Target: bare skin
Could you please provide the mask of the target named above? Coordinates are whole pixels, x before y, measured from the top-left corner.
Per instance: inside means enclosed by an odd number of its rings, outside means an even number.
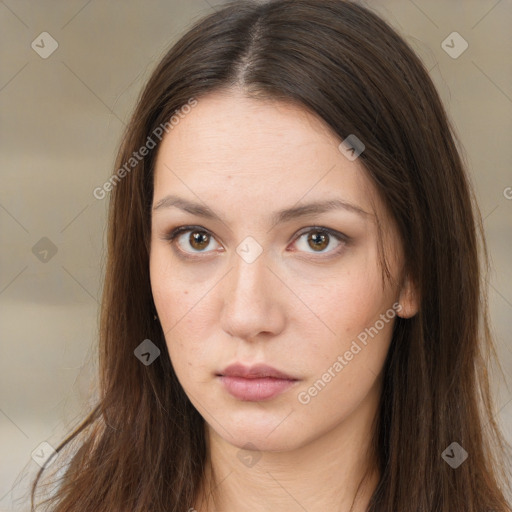
[[[156,164],[153,207],[170,194],[212,209],[221,219],[212,219],[171,206],[153,209],[150,266],[152,292],[175,372],[188,397],[204,418],[209,454],[206,477],[197,499],[190,507],[200,512],[269,511],[365,511],[379,477],[369,445],[382,391],[382,370],[389,347],[396,314],[408,318],[417,312],[416,293],[408,280],[402,281],[402,253],[395,228],[359,160],[350,161],[338,149],[341,140],[320,120],[297,105],[250,99],[237,90],[205,96],[162,141]],[[229,393],[217,373],[236,361],[248,366],[263,362],[296,378],[295,384],[267,400],[241,399]],[[276,211],[332,199],[341,199],[356,208],[339,208],[306,216],[293,215],[276,224],[270,217]],[[395,281],[382,284],[378,260],[376,216],[381,221],[388,264]],[[178,226],[192,226],[171,242],[163,237]],[[365,329],[382,324],[377,333],[360,342]],[[345,239],[319,231],[319,227],[343,234]],[[217,479],[213,484],[207,476],[213,467]],[[244,259],[243,254],[258,255],[254,260]]]

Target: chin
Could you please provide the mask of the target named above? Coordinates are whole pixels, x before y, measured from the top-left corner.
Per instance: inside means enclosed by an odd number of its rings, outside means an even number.
[[[297,439],[298,427],[293,425],[289,418],[284,419],[287,415],[282,413],[278,420],[272,415],[265,417],[265,411],[260,410],[253,414],[243,413],[227,416],[217,422],[210,423],[209,428],[213,430],[228,443],[242,449],[250,443],[253,449],[272,452],[288,451],[299,447],[301,439]],[[219,425],[229,425],[225,430]],[[288,425],[284,424],[288,421]]]
[[[256,432],[252,433],[248,433],[238,436],[234,440],[230,438],[225,440],[241,450],[245,450],[265,452],[285,452],[293,450],[300,447],[299,443],[295,439],[288,436],[268,435],[268,432]]]

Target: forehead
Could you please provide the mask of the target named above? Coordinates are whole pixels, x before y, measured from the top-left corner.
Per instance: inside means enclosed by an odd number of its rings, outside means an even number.
[[[341,139],[319,118],[300,106],[292,103],[248,98],[240,92],[231,90],[213,93],[200,98],[197,103],[163,139],[159,148],[155,168],[154,192],[155,203],[166,194],[178,194],[192,200],[229,206],[236,211],[253,211],[273,209],[272,205],[282,207],[308,201],[341,198],[357,205],[368,212],[372,211],[371,198],[378,205],[378,199],[362,165],[357,160],[349,161],[338,149]]]

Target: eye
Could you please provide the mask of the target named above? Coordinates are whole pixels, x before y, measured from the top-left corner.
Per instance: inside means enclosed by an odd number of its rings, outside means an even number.
[[[295,244],[306,253],[318,253],[322,254],[327,253],[338,254],[349,240],[347,236],[342,233],[333,231],[333,230],[327,228],[314,226],[315,227],[308,227],[306,231],[302,231],[296,239],[299,242]],[[332,248],[329,250],[323,250],[330,247]],[[308,252],[308,248],[314,249]]]
[[[183,253],[206,252],[213,252],[210,250],[206,250],[214,239],[210,232],[198,226],[180,226],[164,236],[164,239],[178,246],[178,249]],[[192,250],[188,250],[190,246]],[[187,234],[189,236],[182,236]]]
[[[299,246],[299,251],[311,254],[317,253],[319,254],[332,253],[331,256],[339,254],[344,247],[349,241],[349,237],[339,232],[324,227],[314,226],[301,231],[294,239],[295,245]],[[181,226],[162,236],[163,239],[177,246],[179,251],[184,258],[194,258],[193,254],[215,252],[209,248],[215,240],[212,234],[206,229],[199,226]],[[313,251],[307,251],[309,247]],[[331,247],[327,252],[325,249]],[[334,245],[334,249],[330,246]]]

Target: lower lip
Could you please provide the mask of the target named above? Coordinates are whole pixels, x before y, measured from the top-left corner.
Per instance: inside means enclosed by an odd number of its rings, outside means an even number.
[[[218,376],[228,392],[237,399],[248,401],[260,401],[269,399],[274,397],[288,389],[295,384],[298,380],[292,380],[273,378],[248,378],[225,376]]]

